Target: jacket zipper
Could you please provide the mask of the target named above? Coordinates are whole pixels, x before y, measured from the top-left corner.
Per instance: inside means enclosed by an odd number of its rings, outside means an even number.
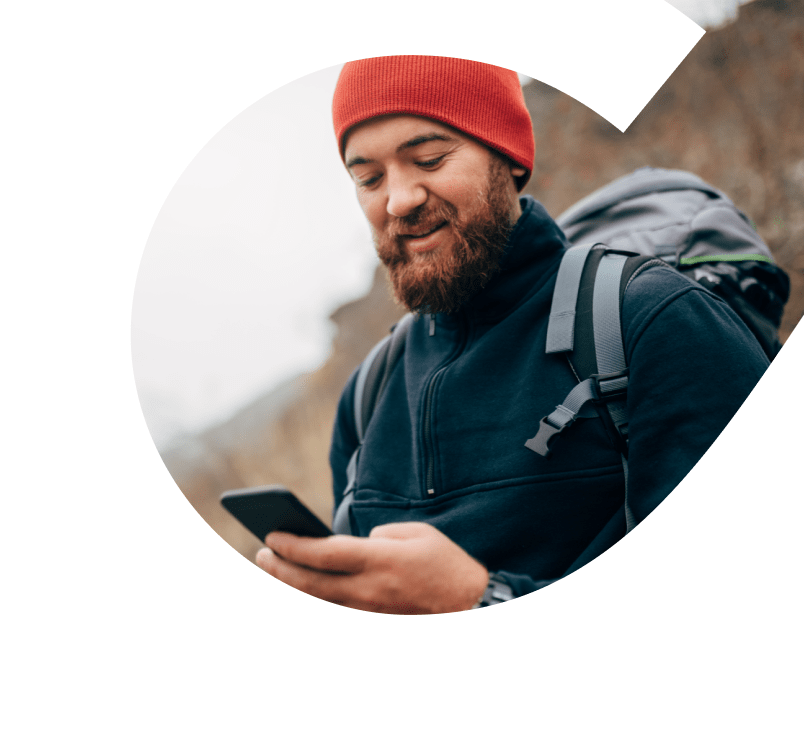
[[[463,342],[459,347],[456,353],[439,369],[434,374],[428,386],[425,401],[423,429],[425,456],[425,492],[428,497],[435,495],[434,482],[434,441],[432,423],[432,407],[435,386],[439,378],[450,364],[460,356],[466,347],[468,338],[468,330],[465,324]]]
[[[432,402],[435,384],[437,380],[445,368],[441,368],[433,377],[428,388],[425,404],[424,421],[424,439],[426,459],[425,486],[427,496],[434,496],[434,449],[431,420],[432,414]]]

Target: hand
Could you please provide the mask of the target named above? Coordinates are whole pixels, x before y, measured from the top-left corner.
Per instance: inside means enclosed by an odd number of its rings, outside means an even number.
[[[389,523],[373,529],[368,538],[337,535],[324,538],[301,537],[275,531],[266,537],[267,548],[259,550],[256,559],[257,565],[278,579],[313,596],[352,608],[385,613],[409,614],[438,613],[471,609],[483,594],[488,583],[488,572],[483,566],[437,529],[425,523]]]

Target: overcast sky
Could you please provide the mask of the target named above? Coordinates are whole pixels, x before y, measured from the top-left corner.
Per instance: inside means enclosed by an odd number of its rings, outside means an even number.
[[[338,305],[367,291],[376,261],[368,230],[338,155],[331,127],[330,102],[339,66],[310,75],[267,95],[236,117],[210,140],[182,175],[164,203],[145,248],[134,297],[132,320],[132,349],[135,374],[144,412],[157,445],[164,446],[174,434],[200,429],[231,415],[235,410],[287,378],[320,365],[327,357],[332,329],[326,318]],[[671,4],[702,25],[715,25],[734,15],[738,0],[670,0]]]

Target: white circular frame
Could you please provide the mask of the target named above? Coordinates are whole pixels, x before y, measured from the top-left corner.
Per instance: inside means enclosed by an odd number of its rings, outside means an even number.
[[[585,102],[623,130],[700,37],[700,29],[660,0],[512,2],[495,18],[480,3],[457,10],[415,0],[403,12],[368,1],[307,5],[173,0],[120,45],[81,90],[48,142],[25,195],[9,252],[3,295],[2,335],[3,377],[9,417],[22,466],[48,525],[76,571],[119,622],[166,663],[211,693],[260,717],[309,733],[356,742],[430,744],[485,740],[531,731],[588,711],[638,686],[681,658],[734,614],[793,552],[804,534],[804,519],[795,462],[800,450],[793,424],[803,421],[801,398],[786,397],[782,414],[774,393],[796,390],[804,349],[798,329],[736,417],[693,472],[642,526],[597,561],[554,586],[501,606],[469,614],[406,618],[351,611],[299,594],[244,560],[207,527],[178,490],[156,452],[139,408],[131,366],[129,317],[138,263],[154,220],[172,185],[199,149],[226,123],[260,97],[297,77],[351,59],[399,52],[474,57],[537,77]],[[593,50],[606,37],[604,60]]]

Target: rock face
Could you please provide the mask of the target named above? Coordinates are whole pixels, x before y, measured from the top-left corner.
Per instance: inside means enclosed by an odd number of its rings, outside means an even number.
[[[804,0],[759,0],[742,7],[737,21],[705,35],[624,134],[577,101],[536,81],[524,88],[533,119],[537,142],[534,175],[527,189],[555,216],[580,198],[616,177],[645,165],[691,170],[725,192],[751,217],[777,260],[791,275],[792,293],[780,331],[784,341],[804,312],[804,68]]]
[[[757,0],[741,9],[738,21],[705,35],[624,135],[574,99],[535,80],[525,87],[526,100],[532,115],[537,146],[533,179],[526,190],[555,215],[606,182],[645,165],[691,170],[727,193],[756,222],[757,228],[791,278],[791,297],[780,329],[783,342],[804,313],[804,0]],[[336,401],[348,376],[403,312],[390,298],[382,269],[378,269],[372,289],[366,296],[341,307],[331,316],[337,328],[329,360],[319,369],[299,377],[263,397],[225,423],[163,455],[167,467],[189,501],[224,539],[246,556],[252,558],[260,544],[218,506],[218,495],[225,489],[268,483],[284,483],[328,522],[332,501],[327,455]]]

